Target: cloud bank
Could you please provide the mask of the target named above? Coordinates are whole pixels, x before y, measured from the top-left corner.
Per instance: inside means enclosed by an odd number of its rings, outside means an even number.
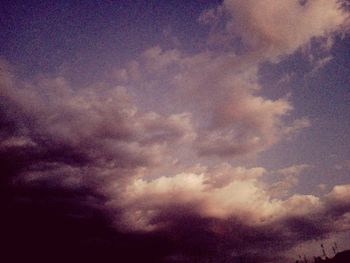
[[[164,252],[148,247],[157,257],[153,261],[190,262],[211,257],[219,261],[243,258],[248,262],[277,262],[284,257],[284,253],[301,242],[324,237],[350,229],[350,185],[337,185],[328,193],[321,195],[294,193],[290,190],[298,184],[300,174],[312,167],[303,163],[274,171],[263,167],[232,166],[230,160],[244,156],[254,156],[310,126],[311,122],[307,117],[297,118],[290,117],[294,109],[288,95],[274,100],[263,95],[259,72],[262,63],[276,63],[310,44],[312,40],[326,41],[347,27],[348,15],[340,1],[331,0],[305,1],[245,1],[227,0],[218,8],[205,11],[198,20],[210,26],[208,49],[192,55],[177,49],[165,50],[157,46],[149,48],[123,68],[114,69],[111,75],[117,85],[93,85],[87,88],[73,87],[62,77],[40,77],[31,81],[20,81],[6,62],[0,62],[0,153],[3,172],[2,182],[9,187],[31,187],[76,193],[82,191],[81,200],[73,199],[77,206],[96,210],[107,217],[119,239],[141,247],[148,240],[164,241]],[[151,87],[157,91],[165,82],[175,103],[176,110],[170,114],[160,111],[142,110],[136,102],[143,94],[130,95],[134,87]],[[267,184],[266,178],[275,173],[282,179]],[[215,41],[227,47],[221,51],[212,46]],[[278,249],[281,254],[274,254],[272,249]],[[6,198],[14,196],[8,192]]]

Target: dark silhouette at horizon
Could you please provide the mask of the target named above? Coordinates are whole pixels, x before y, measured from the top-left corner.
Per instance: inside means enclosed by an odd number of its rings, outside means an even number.
[[[315,263],[349,263],[350,261],[350,250],[346,250],[341,252],[336,253],[334,257],[331,258],[327,258],[323,259],[320,257],[315,257],[314,260]]]

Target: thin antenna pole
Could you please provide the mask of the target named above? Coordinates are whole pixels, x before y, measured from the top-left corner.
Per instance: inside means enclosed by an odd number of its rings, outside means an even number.
[[[325,245],[321,244],[321,248],[323,253],[323,256],[326,260],[328,258],[324,248],[324,246]]]

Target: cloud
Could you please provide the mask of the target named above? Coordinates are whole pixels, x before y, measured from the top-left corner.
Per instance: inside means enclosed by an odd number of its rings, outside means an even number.
[[[207,155],[230,156],[245,154],[252,152],[258,152],[267,148],[275,143],[279,140],[279,131],[282,125],[281,117],[285,115],[291,108],[288,102],[284,100],[273,101],[265,99],[261,97],[252,96],[247,94],[243,94],[232,98],[228,103],[220,106],[215,113],[213,126],[214,125],[219,127],[223,125],[227,126],[220,130],[216,127],[211,130],[203,132],[200,140],[197,145],[200,155]]]
[[[230,157],[260,152],[269,148],[288,134],[292,134],[309,126],[309,122],[306,118],[289,123],[284,120],[292,111],[293,107],[286,97],[274,100],[266,98],[260,94],[261,88],[258,78],[256,65],[232,54],[214,57],[209,53],[202,53],[195,56],[186,58],[177,63],[181,67],[176,73],[173,82],[186,103],[196,103],[197,107],[195,110],[196,118],[199,122],[198,136],[195,145],[199,155],[208,156]]]
[[[249,169],[242,167],[235,167],[226,164],[210,169],[204,168],[202,173],[182,173],[167,177],[161,177],[151,180],[140,178],[130,183],[120,197],[115,201],[111,198],[110,206],[128,207],[124,220],[124,224],[128,228],[149,231],[168,226],[166,220],[172,221],[172,217],[166,217],[164,223],[160,218],[163,211],[171,211],[173,206],[185,213],[194,214],[203,218],[212,218],[226,220],[234,218],[250,226],[258,226],[271,223],[276,220],[291,215],[304,215],[316,210],[321,206],[318,198],[311,195],[293,195],[285,200],[273,198],[273,194],[260,179],[266,172],[265,168],[258,167]],[[285,171],[299,172],[307,167],[287,167]]]
[[[350,185],[336,185],[328,195],[327,194],[328,201],[334,205],[334,204],[342,206],[343,205],[349,205],[350,203],[349,199],[350,193],[349,194]]]
[[[145,60],[146,66],[145,65],[146,70],[147,70],[153,73],[158,72],[161,70],[166,70],[166,68],[172,64],[176,63],[180,58],[180,52],[176,49],[165,51],[162,50],[159,46],[155,46],[144,51],[142,55]]]
[[[60,169],[59,165],[82,166],[87,165],[92,169],[96,167],[100,168],[125,170],[115,176],[127,177],[137,169],[154,166],[170,144],[175,144],[183,140],[191,140],[195,135],[191,125],[191,115],[186,113],[164,116],[152,112],[146,113],[141,113],[133,103],[131,98],[123,87],[107,88],[98,90],[90,88],[75,90],[62,78],[47,79],[43,78],[34,83],[21,83],[16,84],[14,80],[9,81],[10,72],[2,71],[4,83],[1,87],[1,105],[5,106],[1,111],[1,122],[3,123],[1,137],[1,151],[5,154],[11,151],[20,151],[24,149],[32,153],[27,156],[26,164],[34,169],[53,164]]]
[[[139,63],[137,61],[133,60],[133,61],[128,62],[126,66],[123,68],[114,68],[111,73],[111,77],[119,83],[126,84],[124,83],[134,82],[140,79],[141,76],[140,67]]]
[[[223,7],[230,17],[226,25],[227,34],[240,37],[245,45],[249,45],[250,49],[261,54],[264,53],[264,59],[273,60],[279,57],[291,54],[308,43],[314,38],[318,38],[327,37],[337,31],[345,29],[348,19],[348,15],[342,7],[342,1],[332,0],[305,1],[303,4],[298,1],[284,0],[286,1],[271,0],[262,2],[253,0],[246,1],[228,0],[223,2]]]
[[[200,156],[230,157],[257,153],[267,149],[279,141],[309,126],[310,122],[306,117],[291,123],[284,120],[294,109],[287,97],[273,100],[265,97],[261,94],[261,86],[258,75],[258,69],[256,61],[251,61],[245,57],[238,56],[232,52],[224,55],[218,55],[212,52],[203,52],[193,55],[185,55],[178,50],[162,50],[158,45],[145,51],[137,63],[144,70],[138,82],[134,85],[162,91],[165,84],[169,90],[169,96],[174,99],[167,101],[172,104],[175,100],[176,108],[181,108],[193,114],[193,126],[196,131],[193,146]]]
[[[300,165],[295,165],[285,168],[276,171],[276,173],[279,177],[283,177],[279,180],[278,180],[270,185],[269,186],[269,194],[274,197],[279,197],[279,198],[288,196],[289,193],[290,195],[290,190],[294,187],[299,184],[299,178],[300,174],[306,170],[311,168],[311,165],[302,164]]]
[[[209,48],[204,52],[200,52],[194,55],[186,55],[178,49],[164,50],[159,46],[155,46],[146,50],[137,63],[145,69],[142,81],[147,82],[154,86],[165,85],[174,90],[178,98],[178,104],[195,112],[196,119],[197,135],[194,146],[200,156],[230,157],[257,153],[268,149],[282,139],[287,138],[305,128],[309,127],[311,122],[308,118],[304,117],[288,122],[284,120],[293,111],[293,106],[287,98],[272,99],[266,98],[262,95],[259,79],[259,67],[262,62],[277,61],[311,44],[312,40],[316,39],[329,49],[333,42],[332,38],[334,34],[345,30],[348,22],[348,13],[344,10],[340,1],[331,0],[307,1],[302,3],[298,1],[282,1],[270,0],[263,3],[254,0],[244,1],[228,0],[216,8],[204,11],[199,18],[199,22],[214,27],[210,30],[218,36],[218,42],[224,42],[229,46],[221,53]],[[161,79],[154,82],[154,73]],[[192,104],[196,105],[195,109],[187,106]],[[324,64],[328,59],[318,62]]]
[[[302,130],[311,126],[311,121],[306,117],[302,117],[304,118],[296,119],[294,120],[292,124],[290,124],[290,126],[284,128],[284,129],[283,133],[286,135],[292,135],[297,133]]]
[[[225,48],[219,51],[209,46],[206,51],[190,54],[178,49],[165,50],[158,46],[151,47],[121,68],[114,69],[111,76],[120,86],[94,85],[85,88],[74,87],[63,77],[38,77],[32,81],[20,81],[12,72],[9,64],[0,62],[0,162],[3,174],[0,181],[10,188],[3,194],[13,202],[19,198],[20,202],[37,203],[36,191],[47,191],[42,196],[48,199],[48,206],[64,200],[65,193],[74,195],[68,202],[82,209],[89,207],[93,216],[84,218],[96,219],[94,213],[109,218],[102,225],[112,225],[115,236],[106,238],[112,250],[123,250],[124,244],[131,253],[133,244],[138,248],[146,246],[152,253],[143,248],[141,255],[153,262],[164,260],[200,261],[211,257],[220,260],[245,259],[252,262],[281,262],[284,252],[302,242],[349,230],[349,185],[337,185],[330,192],[319,196],[290,192],[298,184],[300,174],[311,167],[305,164],[292,166],[278,170],[270,170],[263,167],[233,166],[231,162],[236,157],[257,154],[311,125],[311,121],[305,117],[293,119],[293,106],[287,96],[273,99],[264,95],[259,71],[262,62],[276,62],[309,44],[315,38],[327,39],[327,50],[332,44],[332,34],[342,30],[348,16],[341,8],[341,2],[333,0],[306,1],[303,5],[298,1],[248,1],[226,0],[220,7],[204,12],[198,21],[214,27],[210,41],[224,41]],[[165,114],[161,107],[169,102],[156,96],[151,98],[157,111],[146,111],[135,102],[144,98],[143,90],[146,86],[161,92],[174,104],[172,113]],[[266,183],[266,174],[278,176],[277,182]],[[155,246],[145,245],[149,240],[165,249],[157,252]],[[94,238],[92,242],[99,242],[106,237],[99,232]],[[316,62],[321,68],[328,60]],[[272,248],[280,249],[280,253],[274,254]],[[141,92],[134,96],[130,90]],[[51,192],[59,194],[52,197]]]
[[[256,187],[256,183],[253,179],[249,180],[234,180],[221,187],[214,187],[206,180],[210,179],[202,174],[191,174],[184,173],[169,177],[163,177],[147,182],[142,179],[138,179],[128,186],[122,198],[128,208],[125,221],[132,228],[144,230],[151,230],[167,223],[155,219],[161,216],[163,211],[171,210],[171,207],[182,207],[185,212],[188,208],[193,213],[202,217],[227,218],[233,213],[240,218],[245,218],[250,221],[254,221],[273,210],[273,205],[268,203],[265,193]],[[257,211],[258,207],[262,207],[266,208]],[[158,224],[151,224],[154,220]],[[169,217],[168,220],[173,220]]]
[[[349,226],[347,186],[337,186],[323,197],[295,194],[283,199],[275,195],[264,181],[265,174],[273,173],[262,167],[249,168],[220,162],[216,165],[208,166],[200,163],[177,173],[152,177],[153,170],[172,157],[177,157],[176,148],[196,146],[198,136],[203,136],[202,132],[195,129],[192,119],[194,115],[186,112],[166,116],[155,112],[140,112],[124,88],[98,88],[74,89],[62,78],[40,79],[35,83],[17,81],[7,72],[2,72],[4,79],[1,86],[2,102],[1,120],[2,124],[0,150],[3,170],[6,174],[5,182],[18,191],[21,185],[29,191],[25,199],[36,203],[32,196],[38,191],[82,193],[69,201],[80,209],[87,205],[107,216],[114,227],[115,237],[100,237],[120,249],[120,242],[143,245],[139,238],[160,240],[165,244],[166,252],[158,253],[151,248],[155,260],[182,258],[190,261],[197,257],[210,257],[227,259],[255,257],[267,262],[283,257],[283,253],[301,241],[320,238],[339,231],[347,231]],[[233,105],[235,112],[229,112],[227,119],[232,118],[232,124],[220,123],[220,116],[214,116],[203,127],[209,130],[233,129],[237,123],[247,125],[246,131],[258,129],[253,132],[273,131],[288,107],[288,102],[267,100],[252,93],[247,94],[237,88],[237,98],[248,98],[241,104]],[[295,178],[309,166],[297,165],[274,171],[281,176]],[[266,246],[280,248],[281,253],[272,257],[270,252],[266,250]],[[60,196],[47,201],[56,207],[56,202],[63,202]],[[221,87],[230,89],[230,85]],[[321,217],[326,219],[320,223]]]
[[[256,253],[272,261],[297,244],[308,240],[321,239],[340,231],[349,231],[347,185],[337,186],[328,194],[321,197],[310,195],[294,194],[284,200],[273,197],[271,193],[261,179],[262,174],[269,172],[262,168],[254,168],[232,167],[225,165],[214,169],[202,169],[202,173],[184,173],[148,180],[141,178],[137,179],[130,183],[120,195],[110,197],[108,205],[112,210],[123,211],[114,225],[124,230],[150,233],[155,232],[162,233],[182,244],[189,250],[199,245],[209,250],[205,254],[211,254],[221,258],[226,257],[232,259],[237,250],[239,255]],[[278,172],[282,174],[298,173],[308,167],[301,165],[283,169]],[[280,249],[280,254],[266,251],[266,247],[272,247]],[[223,181],[213,180],[216,176],[230,178]],[[213,242],[220,251],[210,246]],[[203,241],[203,230],[206,236]]]

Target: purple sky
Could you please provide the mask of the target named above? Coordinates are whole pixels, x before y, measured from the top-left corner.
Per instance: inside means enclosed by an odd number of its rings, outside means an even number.
[[[2,238],[16,261],[21,259],[20,251],[39,262],[76,262],[80,259],[93,262],[233,262],[293,262],[300,253],[311,257],[320,254],[319,244],[324,242],[331,256],[333,242],[337,242],[340,250],[350,249],[350,121],[350,71],[349,2],[333,0],[269,0],[179,1],[61,1],[5,1],[0,8],[0,135],[1,203],[4,207],[5,234]]]

